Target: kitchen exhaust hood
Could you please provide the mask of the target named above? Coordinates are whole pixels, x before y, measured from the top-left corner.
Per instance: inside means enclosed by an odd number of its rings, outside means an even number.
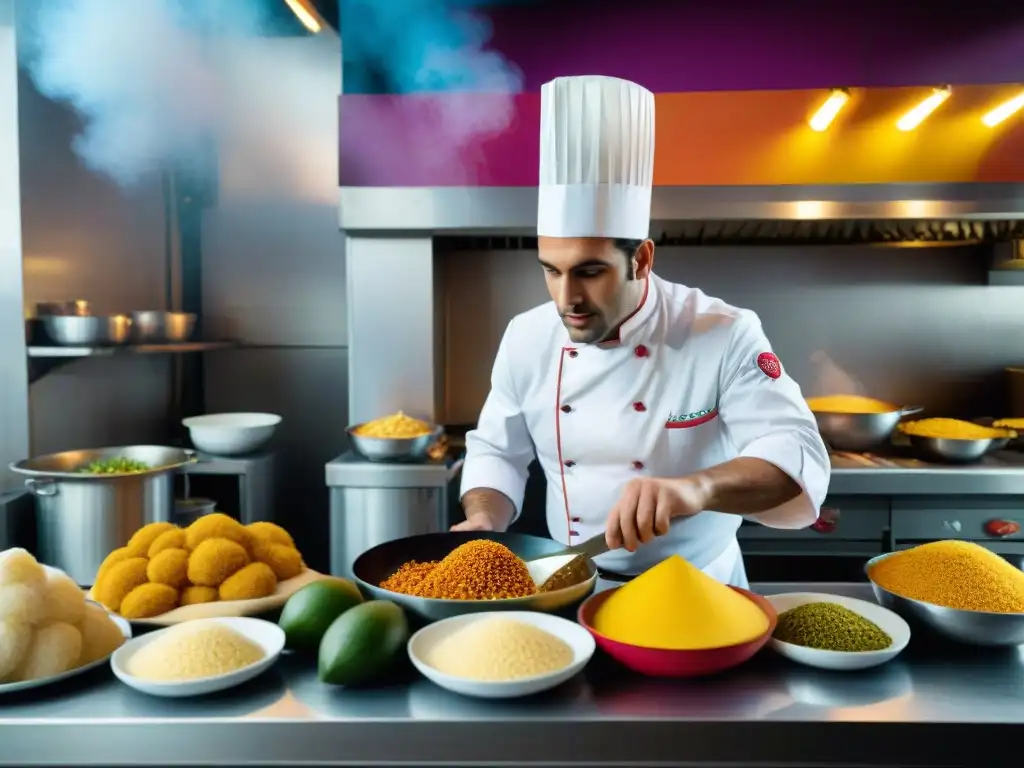
[[[1024,238],[1024,184],[974,183],[936,184],[908,184],[802,185],[695,187],[655,187],[652,202],[652,239],[667,245],[762,244],[948,244],[1007,241]],[[528,235],[535,231],[537,196],[536,187],[342,187],[341,192],[340,225],[346,232],[401,232],[446,235]]]

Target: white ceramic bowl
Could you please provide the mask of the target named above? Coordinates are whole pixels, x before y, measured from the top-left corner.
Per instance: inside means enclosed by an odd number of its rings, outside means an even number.
[[[595,652],[595,641],[587,630],[574,622],[552,615],[534,612],[502,611],[476,613],[456,616],[430,624],[416,632],[408,641],[408,652],[411,660],[420,673],[442,688],[467,696],[496,699],[522,697],[551,689],[570,679],[584,668]],[[573,649],[573,661],[569,666],[556,672],[510,681],[480,681],[453,676],[439,671],[426,663],[425,659],[431,648],[442,639],[473,622],[487,619],[495,616],[532,625],[559,638]]]
[[[860,652],[841,652],[809,648],[770,638],[769,646],[786,658],[808,666],[832,670],[849,671],[870,668],[886,663],[896,657],[909,643],[911,632],[908,623],[895,613],[877,604],[853,598],[821,593],[789,593],[766,596],[780,617],[786,611],[808,603],[826,602],[841,605],[875,624],[893,640],[891,646],[885,650]]]
[[[283,419],[278,415],[263,413],[222,413],[185,418],[182,423],[189,431],[191,441],[198,450],[217,456],[232,456],[250,453],[262,447],[271,439],[277,426]]]
[[[132,656],[147,645],[175,628],[171,627],[143,635],[130,641],[114,652],[110,660],[112,671],[119,680],[140,692],[155,696],[177,698],[205,695],[237,686],[258,676],[274,664],[282,652],[285,642],[284,632],[278,625],[261,619],[237,617],[225,618],[199,619],[188,623],[193,627],[202,622],[223,624],[246,637],[264,650],[264,657],[256,663],[231,673],[179,682],[151,681],[134,676],[128,672],[128,665]]]

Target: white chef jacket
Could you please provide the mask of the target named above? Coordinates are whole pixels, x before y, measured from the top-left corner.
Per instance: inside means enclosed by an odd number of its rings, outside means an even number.
[[[529,465],[535,454],[547,479],[546,513],[550,536],[563,544],[579,543],[603,531],[608,515],[628,481],[638,476],[681,477],[739,457],[761,458],[780,468],[796,481],[803,491],[796,499],[757,515],[755,520],[770,527],[798,529],[814,523],[827,489],[831,469],[827,451],[799,387],[773,354],[756,313],[731,306],[700,291],[649,276],[640,307],[622,324],[617,339],[596,344],[571,342],[553,301],[514,317],[504,334],[493,366],[491,388],[475,430],[468,433],[461,493],[482,487],[501,491],[521,513]],[[745,588],[746,579],[736,535],[741,516],[706,511],[674,521],[668,533],[630,553],[619,549],[596,558],[598,567],[621,574],[636,575],[674,553],[721,581]]]

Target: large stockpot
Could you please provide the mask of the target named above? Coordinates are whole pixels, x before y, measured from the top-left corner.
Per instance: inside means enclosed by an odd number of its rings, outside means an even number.
[[[880,413],[813,412],[823,441],[831,448],[838,451],[864,452],[877,449],[889,442],[893,432],[902,418],[923,411],[921,407],[906,407],[898,410]]]
[[[62,569],[81,586],[91,586],[98,568],[108,553],[124,545],[134,532],[150,522],[171,522],[174,509],[173,473],[181,467],[195,461],[194,451],[162,446],[130,446],[63,452],[25,460],[10,465],[11,470],[27,477],[25,484],[36,500],[38,556],[43,563]],[[80,469],[92,462],[120,457],[144,463],[152,468],[143,472],[95,475],[82,473]]]

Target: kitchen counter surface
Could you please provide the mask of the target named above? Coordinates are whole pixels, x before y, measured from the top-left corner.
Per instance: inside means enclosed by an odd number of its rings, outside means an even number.
[[[584,674],[551,693],[522,701],[492,702],[464,699],[413,677],[369,690],[336,689],[317,683],[312,662],[289,657],[260,679],[230,692],[193,700],[163,700],[144,696],[118,683],[105,667],[65,685],[0,698],[0,765],[340,765],[616,765],[897,765],[902,766],[1005,765],[1024,721],[1024,651],[975,649],[934,644],[917,637],[899,659],[879,669],[853,673],[831,673],[793,665],[767,651],[731,674],[700,681],[654,681],[623,672],[597,657]],[[865,585],[754,585],[760,592],[821,591],[871,598]]]
[[[969,496],[986,496],[1024,495],[1024,453],[1017,451],[999,451],[991,454],[978,463],[964,465],[927,463],[913,458],[869,454],[835,453],[831,455],[832,470],[828,491],[830,495],[923,496],[946,495]]]

